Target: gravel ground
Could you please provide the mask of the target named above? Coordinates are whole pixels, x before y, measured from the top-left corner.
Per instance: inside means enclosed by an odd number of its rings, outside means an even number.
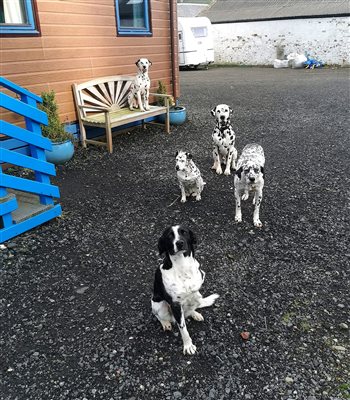
[[[181,103],[188,108],[188,122],[166,135],[157,127],[136,130],[116,138],[114,155],[92,147],[85,151],[79,149],[74,159],[59,170],[55,182],[61,189],[62,217],[9,241],[1,252],[0,286],[0,399],[51,400],[230,399],[274,400],[279,399],[349,399],[349,391],[349,189],[348,84],[349,70],[276,70],[264,68],[214,68],[206,71],[181,71]],[[166,226],[180,222],[191,227],[198,236],[197,257],[207,274],[202,294],[218,292],[221,296],[215,306],[204,310],[205,322],[190,321],[187,327],[199,351],[193,356],[184,356],[178,329],[165,334],[150,312],[150,299],[154,272],[160,261],[156,241]],[[249,141],[263,144],[266,157],[264,198],[261,209],[262,230],[252,227],[252,204],[243,203],[243,224],[234,224],[233,177],[218,176],[212,171],[211,134],[214,123],[209,110],[218,103],[228,103],[234,109],[233,120],[239,153]],[[193,200],[181,205],[174,167],[174,153],[181,149],[191,152],[207,183],[199,203]],[[248,341],[241,338],[243,330],[251,333]]]

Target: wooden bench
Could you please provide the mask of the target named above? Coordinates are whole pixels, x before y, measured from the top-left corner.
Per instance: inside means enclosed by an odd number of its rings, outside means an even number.
[[[87,147],[87,143],[106,146],[108,150],[111,154],[113,150],[112,135],[112,129],[127,124],[141,121],[144,128],[146,123],[157,123],[155,122],[146,122],[145,119],[166,113],[164,126],[166,133],[170,133],[169,112],[169,105],[171,96],[163,94],[150,93],[151,96],[163,98],[165,106],[150,105],[150,110],[143,112],[136,110],[130,111],[128,107],[128,101],[127,99],[131,84],[135,77],[120,75],[104,77],[79,84],[73,84],[73,92],[79,121],[80,131],[80,136],[83,147]],[[86,134],[85,126],[104,128],[106,133],[106,141],[87,139]]]

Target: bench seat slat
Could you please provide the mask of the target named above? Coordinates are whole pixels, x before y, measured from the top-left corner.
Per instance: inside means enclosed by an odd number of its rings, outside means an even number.
[[[121,121],[121,124],[130,122],[135,119],[139,120],[151,117],[157,115],[162,114],[166,111],[166,107],[150,106],[150,111],[147,112],[143,112],[136,110],[131,111],[127,108],[123,108],[119,110],[110,112],[109,114],[110,118],[112,124],[117,121]],[[105,123],[105,113],[98,113],[82,119],[87,122],[91,122],[104,125]]]

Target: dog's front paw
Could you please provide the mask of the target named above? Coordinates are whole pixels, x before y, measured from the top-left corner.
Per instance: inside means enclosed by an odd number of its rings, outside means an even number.
[[[204,318],[202,314],[196,311],[194,311],[191,315],[192,318],[197,321],[204,321]]]
[[[192,341],[186,344],[184,344],[183,350],[183,354],[187,354],[191,355],[195,354],[196,350],[196,346],[192,343]]]
[[[222,170],[221,167],[217,167],[219,168],[216,168],[216,173],[220,175],[222,174]]]
[[[182,202],[180,203],[185,203],[186,201],[186,197],[182,197],[180,201]]]
[[[231,175],[231,173],[229,169],[228,170],[226,169],[224,173],[226,176],[229,175]]]
[[[244,193],[242,196],[242,200],[244,201],[248,199],[249,197],[249,193]]]
[[[263,224],[262,223],[260,220],[261,219],[257,219],[253,221],[255,227],[260,227],[258,228],[262,227]]]
[[[162,326],[164,331],[171,331],[172,329],[172,325],[170,321],[161,321]]]
[[[145,106],[145,108],[144,106],[145,110],[149,111],[151,109],[150,106]]]
[[[198,194],[196,196],[196,201],[200,201],[201,200],[201,196],[202,195]]]
[[[240,215],[236,215],[235,218],[235,222],[239,222],[238,223],[242,222],[242,216]]]

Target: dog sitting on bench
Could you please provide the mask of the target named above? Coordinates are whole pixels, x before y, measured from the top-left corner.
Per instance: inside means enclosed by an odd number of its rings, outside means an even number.
[[[128,100],[129,108],[131,111],[138,107],[140,111],[150,110],[149,101],[150,80],[148,74],[149,67],[152,65],[152,62],[146,58],[141,58],[135,63],[138,69],[138,72],[133,82],[130,87],[130,91],[128,96]]]

